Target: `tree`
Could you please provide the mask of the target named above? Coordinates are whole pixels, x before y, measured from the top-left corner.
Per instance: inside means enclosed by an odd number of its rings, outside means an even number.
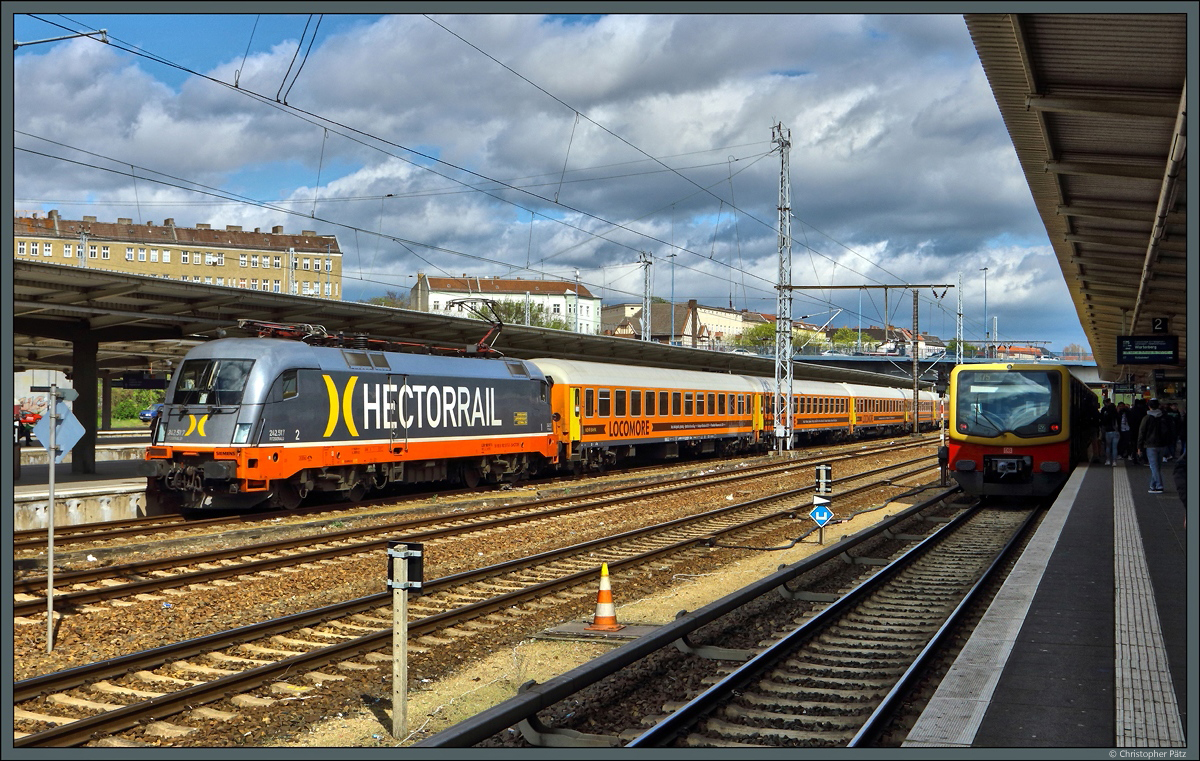
[[[832,345],[836,347],[849,348],[856,346],[858,342],[858,332],[848,327],[842,327],[837,330],[832,338]]]
[[[563,317],[549,314],[543,304],[529,303],[529,325],[539,327],[561,330],[571,330],[572,326],[568,324]],[[525,325],[525,303],[521,301],[515,301],[500,300],[494,302],[497,313],[505,324],[518,325]]]
[[[409,308],[409,299],[408,295],[393,291],[387,291],[384,296],[367,299],[361,303],[398,308]]]
[[[966,342],[963,342],[962,356],[967,357],[973,357],[977,355],[978,351],[978,347]],[[947,344],[947,354],[956,354],[957,339],[952,339]]]
[[[737,346],[761,353],[765,352],[769,349],[773,353],[776,329],[774,323],[767,322],[757,324],[734,337],[732,342]]]

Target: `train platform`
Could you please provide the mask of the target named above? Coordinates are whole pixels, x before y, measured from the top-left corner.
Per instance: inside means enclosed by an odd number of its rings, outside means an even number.
[[[1188,643],[1188,622],[1196,617],[1195,568],[1189,560],[1184,507],[1175,488],[1172,463],[1164,463],[1164,492],[1149,494],[1149,467],[1119,463],[1114,466],[1092,465],[1077,468],[904,743],[904,747],[998,748],[1190,748],[1157,756],[1123,755],[1112,749],[1110,757],[1197,758],[1195,700],[1197,685],[1195,642]]]

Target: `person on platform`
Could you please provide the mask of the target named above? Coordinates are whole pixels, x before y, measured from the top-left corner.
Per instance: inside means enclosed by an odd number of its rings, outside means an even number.
[[[1138,429],[1137,446],[1139,455],[1144,457],[1150,468],[1150,476],[1149,493],[1158,494],[1163,492],[1163,483],[1161,475],[1162,457],[1169,446],[1174,444],[1174,431],[1170,420],[1164,416],[1157,399],[1151,399],[1148,404],[1148,409]]]
[[[1118,446],[1120,439],[1120,434],[1118,408],[1111,400],[1106,398],[1105,403],[1100,413],[1100,432],[1104,440],[1104,464],[1110,466],[1115,465],[1118,458]]]

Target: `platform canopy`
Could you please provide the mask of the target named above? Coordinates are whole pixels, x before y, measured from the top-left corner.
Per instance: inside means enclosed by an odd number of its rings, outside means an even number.
[[[223,336],[251,335],[237,327],[239,320],[318,324],[331,333],[358,334],[457,349],[476,346],[488,332],[487,322],[354,302],[272,293],[37,262],[15,261],[13,284],[13,354],[15,370],[42,368],[71,370],[74,342],[85,337],[95,342],[97,371],[167,370],[197,343]],[[775,363],[769,358],[659,344],[630,338],[590,335],[543,328],[506,324],[491,346],[506,356],[520,358],[551,357],[672,368],[742,373],[772,377]],[[794,376],[798,380],[840,381],[911,389],[911,380],[874,372],[796,362]]]
[[[1103,379],[1148,382],[1154,369],[1162,370],[1165,378],[1184,377],[1187,329],[1186,284],[1187,211],[1186,184],[1187,14],[1175,13],[965,14],[965,19],[1066,282]],[[1122,336],[1143,336],[1178,341],[1178,364],[1119,364],[1118,339]]]

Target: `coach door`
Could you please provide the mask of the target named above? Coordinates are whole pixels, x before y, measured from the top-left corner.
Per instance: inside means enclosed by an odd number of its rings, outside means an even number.
[[[390,451],[394,454],[400,454],[408,450],[408,431],[402,420],[403,404],[402,400],[406,397],[411,397],[411,392],[408,388],[408,375],[388,375],[388,388],[386,398],[386,418],[388,426]]]
[[[574,444],[581,441],[581,389],[573,386],[570,390],[571,405],[570,403],[569,436],[572,444],[573,454],[577,449]]]

